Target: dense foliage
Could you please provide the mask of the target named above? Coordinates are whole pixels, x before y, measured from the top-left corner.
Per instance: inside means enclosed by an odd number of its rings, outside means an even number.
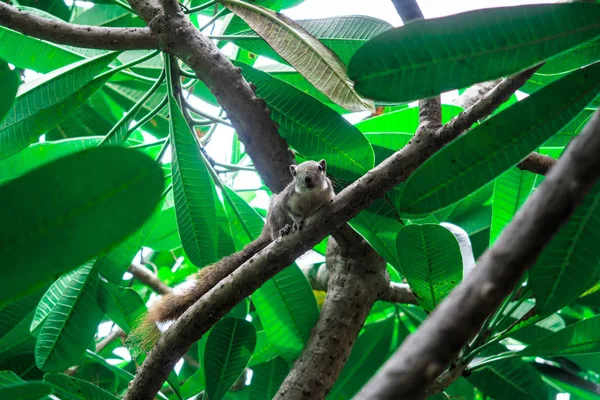
[[[123,342],[157,293],[129,272],[130,264],[141,265],[172,288],[199,269],[239,250],[259,236],[264,223],[266,187],[246,187],[244,183],[257,177],[251,162],[207,87],[183,63],[175,64],[162,52],[139,50],[121,52],[83,49],[38,40],[0,26],[0,207],[0,399],[38,399],[51,394],[62,399],[120,399],[145,356]],[[294,21],[275,13],[301,3],[297,0],[217,1],[184,1],[192,22],[222,48],[268,106],[282,136],[296,153],[297,161],[325,158],[338,192],[411,141],[419,125],[419,109],[412,101],[509,75],[545,62],[521,89],[523,96],[513,96],[498,110],[432,156],[407,179],[349,222],[387,262],[392,281],[409,283],[419,305],[376,302],[328,399],[351,399],[405,339],[467,274],[464,248],[441,222],[457,225],[468,234],[475,260],[490,246],[545,177],[515,166],[533,151],[557,158],[597,108],[600,80],[600,5],[579,3],[480,10],[439,19],[411,22],[400,29],[365,15]],[[472,363],[464,374],[434,398],[549,399],[568,392],[572,399],[600,399],[600,188],[598,184],[540,255],[534,267],[460,357]],[[257,399],[271,399],[303,349],[318,318],[325,293],[312,288],[302,269],[294,263],[239,304],[190,349],[162,388],[159,398]],[[146,25],[123,0],[99,1],[89,7],[68,7],[60,0],[22,1],[19,8],[45,18],[105,27],[141,27]],[[441,104],[443,124],[464,111],[455,104]],[[364,120],[352,125],[344,114],[369,110]],[[313,249],[320,261],[325,254],[325,241]],[[185,101],[173,83],[180,75]],[[274,62],[256,64],[259,55]]]

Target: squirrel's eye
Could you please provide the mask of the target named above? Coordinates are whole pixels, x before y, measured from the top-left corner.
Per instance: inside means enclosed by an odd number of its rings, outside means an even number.
[[[318,170],[322,172],[323,170],[323,168],[320,164],[318,167]]]

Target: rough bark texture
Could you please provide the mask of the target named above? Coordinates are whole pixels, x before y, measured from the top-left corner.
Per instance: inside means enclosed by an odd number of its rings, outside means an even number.
[[[349,355],[355,341],[373,304],[384,292],[389,285],[389,278],[385,270],[386,263],[362,238],[347,225],[334,233],[335,237],[328,240],[327,264],[331,274],[327,296],[318,321],[304,350],[278,391],[275,399],[323,399],[337,379]],[[347,242],[342,248],[337,242]]]
[[[527,158],[517,165],[518,168],[522,170],[527,170],[540,175],[546,175],[549,171],[557,162],[557,160],[551,157],[537,153],[531,153]]]
[[[388,287],[381,293],[377,300],[395,303],[412,304],[418,304],[409,285],[395,282],[390,282]],[[326,264],[323,264],[317,267],[313,265],[306,266],[302,266],[301,269],[309,282],[313,290],[328,291],[329,278],[331,274]]]
[[[499,84],[503,79],[496,79],[498,80],[489,81],[476,84],[472,86],[466,90],[458,97],[452,103],[463,108],[467,108],[473,105],[478,101],[491,90]]]
[[[61,44],[87,48],[95,48],[113,50],[158,49],[158,40],[149,28],[110,28],[72,24],[58,20],[51,20],[23,11],[0,1],[0,25],[7,27],[28,36]]]
[[[533,265],[538,255],[554,234],[569,217],[600,175],[600,113],[596,112],[579,136],[574,140],[540,186],[517,214],[514,219],[505,229],[492,248],[481,257],[478,266],[467,279],[459,285],[420,327],[418,331],[406,339],[398,351],[360,393],[357,399],[421,399],[429,386],[455,358],[460,350],[478,331],[485,320],[511,291],[525,271]]]

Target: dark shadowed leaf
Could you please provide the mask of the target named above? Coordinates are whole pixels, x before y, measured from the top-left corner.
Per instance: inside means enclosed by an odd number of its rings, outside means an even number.
[[[212,329],[208,337],[204,354],[204,361],[206,381],[206,389],[209,399],[218,400],[223,397],[239,377],[246,367],[254,350],[256,342],[256,332],[254,326],[249,322],[243,319],[233,318],[224,318],[216,325]]]
[[[101,252],[106,251],[139,228],[154,210],[164,186],[162,169],[153,160],[138,151],[113,147],[94,149],[60,158],[7,183],[0,187],[0,218],[3,222],[0,229],[0,257],[3,261],[2,274],[3,278],[0,282],[0,304],[4,304],[33,291],[51,282],[63,273],[78,266]],[[39,194],[32,197],[32,187]]]
[[[445,91],[509,75],[517,72],[594,38],[600,34],[600,5],[576,3],[572,4],[534,5],[477,10],[441,18],[417,21],[387,32],[373,39],[357,51],[349,65],[349,76],[356,84],[356,90],[367,97],[387,101],[401,102],[431,97]]]
[[[7,63],[0,59],[0,87],[2,87],[3,93],[0,97],[0,123],[4,119],[11,110],[13,102],[17,93],[19,82],[19,78],[16,71],[10,69]]]
[[[418,168],[405,182],[400,201],[400,210],[410,214],[422,214],[434,211],[452,204],[496,178],[502,173],[522,160],[577,115],[597,94],[600,89],[600,62],[591,66],[578,70],[546,87],[477,126],[444,147]]]

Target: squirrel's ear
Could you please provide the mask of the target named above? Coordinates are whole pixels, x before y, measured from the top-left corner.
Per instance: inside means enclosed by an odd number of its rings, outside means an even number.
[[[290,165],[290,171],[293,177],[294,176],[295,178],[296,174],[296,165]]]
[[[327,160],[323,159],[319,161],[319,163],[321,166],[323,170],[323,172],[326,172],[326,161]]]

